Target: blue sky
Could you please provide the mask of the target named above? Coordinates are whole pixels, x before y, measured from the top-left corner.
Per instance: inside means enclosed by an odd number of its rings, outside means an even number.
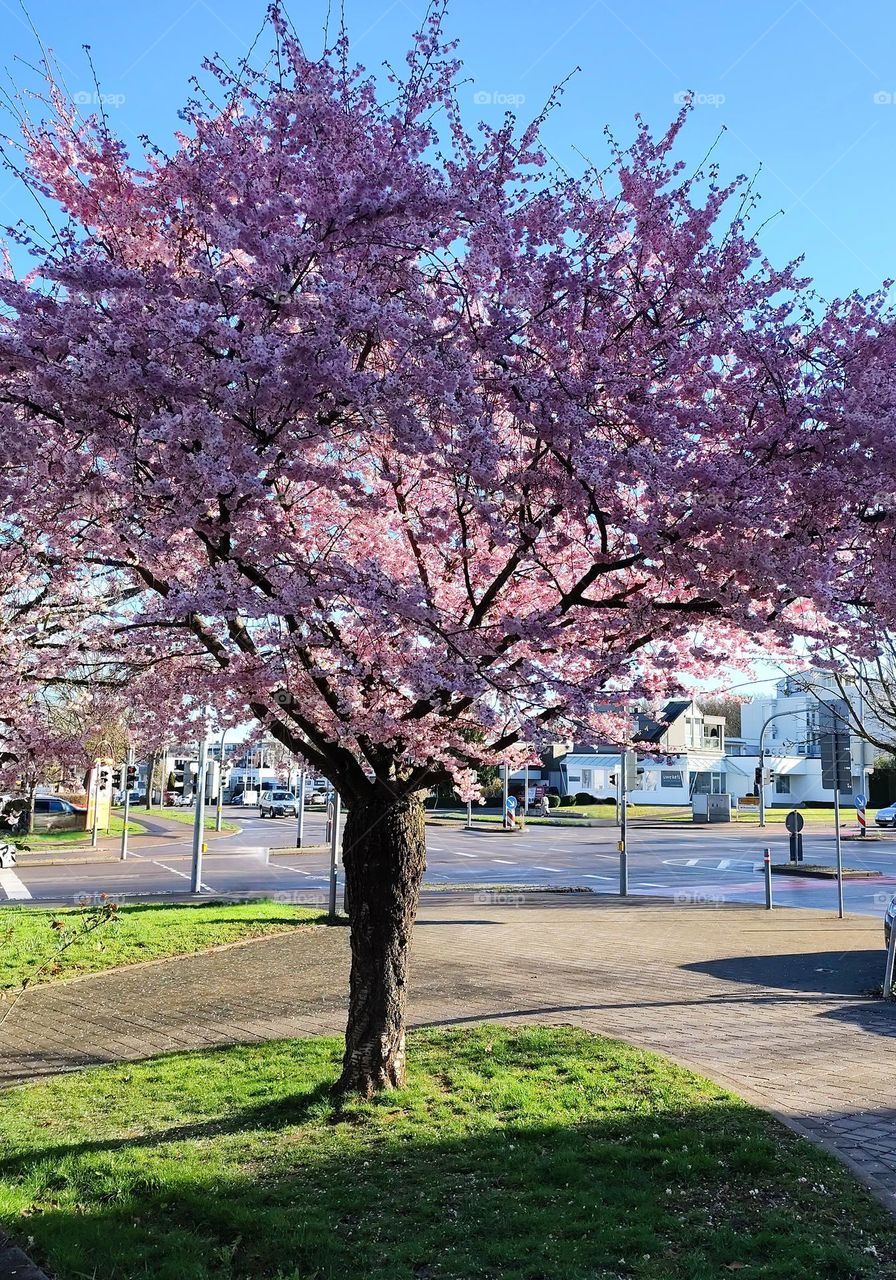
[[[762,217],[784,210],[763,232],[762,245],[776,263],[805,253],[808,270],[825,296],[872,290],[895,269],[890,217],[896,189],[896,5],[878,0],[754,0],[750,5],[696,0],[554,0],[550,5],[499,0],[454,0],[448,25],[459,38],[471,84],[463,91],[470,117],[499,118],[507,99],[520,100],[519,115],[536,112],[555,83],[580,67],[546,133],[552,152],[567,165],[577,165],[574,147],[597,159],[605,155],[602,127],[608,123],[619,138],[630,138],[636,110],[658,129],[676,112],[675,96],[690,88],[699,100],[681,147],[683,158],[698,160],[722,125],[727,131],[716,153],[725,175],[755,172],[761,163]],[[187,91],[187,80],[205,53],[218,51],[231,62],[244,52],[260,26],[264,6],[251,0],[159,0],[140,6],[115,0],[27,0],[34,26],[62,62],[70,92],[88,94],[94,90],[80,45],[89,42],[116,125],[133,143],[143,130],[167,144]],[[345,0],[356,56],[370,67],[400,56],[424,9],[418,0]],[[14,58],[35,59],[35,42],[17,0],[0,0],[0,43],[6,67],[18,83],[29,83],[29,73]],[[289,11],[310,50],[319,47],[326,0],[294,0]],[[31,213],[27,199],[0,178],[0,215],[3,221]]]

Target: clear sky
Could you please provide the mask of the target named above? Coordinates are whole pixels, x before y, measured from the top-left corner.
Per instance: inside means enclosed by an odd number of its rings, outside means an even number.
[[[574,147],[597,159],[606,154],[601,128],[607,123],[621,140],[630,137],[636,110],[658,129],[676,112],[676,94],[693,89],[699,100],[682,146],[682,157],[697,161],[722,125],[727,131],[716,153],[727,176],[762,169],[763,217],[784,210],[763,232],[762,245],[776,263],[805,253],[808,270],[825,296],[871,290],[896,269],[891,226],[896,182],[896,7],[891,0],[752,0],[751,4],[722,0],[454,0],[448,27],[458,36],[471,83],[464,91],[471,121],[478,113],[494,121],[512,98],[521,117],[538,110],[554,83],[580,67],[546,133],[552,152],[569,167],[577,164]],[[94,90],[80,45],[89,42],[114,121],[132,142],[144,130],[167,145],[192,74],[205,54],[218,51],[230,62],[244,53],[260,27],[264,6],[256,0],[26,0],[35,27],[61,60],[70,92],[88,94]],[[401,55],[424,10],[420,0],[345,0],[356,56],[371,68]],[[18,0],[0,0],[0,57],[17,83],[28,83],[29,73],[15,58],[35,59],[35,42]],[[319,48],[327,0],[292,0],[289,11],[309,50]],[[26,199],[0,177],[0,215],[4,222],[30,212]]]

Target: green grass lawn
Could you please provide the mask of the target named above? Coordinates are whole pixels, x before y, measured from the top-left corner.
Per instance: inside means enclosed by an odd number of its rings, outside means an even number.
[[[137,814],[149,817],[162,817],[193,827],[195,819],[195,811],[194,807],[158,806],[148,811],[143,807],[137,807]],[[216,818],[214,806],[207,806],[204,819],[204,830],[215,830]],[[233,832],[239,829],[236,824],[225,819],[222,826],[223,830]]]
[[[159,905],[143,904],[119,907],[116,917],[53,958],[60,931],[53,926],[54,920],[75,928],[87,918],[76,908],[55,910],[9,907],[0,909],[0,990],[17,990],[25,979],[42,982],[100,971],[135,962],[195,952],[237,940],[287,931],[298,925],[325,921],[325,916],[315,908],[297,907],[266,901],[225,905]],[[36,969],[46,960],[53,961],[47,971],[32,979]]]
[[[90,830],[39,832],[29,835],[3,837],[9,839],[18,847],[32,849],[50,849],[68,845],[90,845],[92,833]],[[120,836],[124,827],[123,819],[113,813],[108,831],[101,827],[98,833],[100,838],[108,836]],[[145,831],[144,827],[134,820],[132,814],[128,824],[128,833],[139,834]]]
[[[723,1280],[883,1280],[896,1276],[896,1245],[891,1220],[842,1166],[719,1088],[654,1056],[570,1029],[487,1029],[412,1034],[408,1088],[338,1110],[329,1093],[341,1051],[334,1040],[288,1041],[196,1052],[65,1075],[0,1095],[0,1219],[59,1280],[380,1280]]]
[[[627,807],[628,820],[646,819],[673,823],[692,822],[691,806],[679,806],[632,804]],[[616,821],[616,807],[607,803],[590,805],[562,806],[551,810],[550,820],[569,818],[603,819],[613,825]],[[833,828],[834,809],[807,806],[799,809],[806,822],[830,824]],[[790,809],[768,806],[766,810],[766,823],[771,824],[783,824]],[[740,823],[758,825],[758,808],[742,808],[738,816],[731,819]],[[473,808],[474,823],[500,823],[501,815],[496,812],[486,812]],[[466,822],[466,809],[439,809],[437,815]],[[844,804],[841,809],[841,825],[856,825],[854,807]],[[526,824],[538,824],[546,819],[526,817]],[[867,815],[868,825],[873,825],[874,810],[869,809]]]

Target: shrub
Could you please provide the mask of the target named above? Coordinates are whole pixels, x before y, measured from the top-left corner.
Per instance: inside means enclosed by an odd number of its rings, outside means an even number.
[[[575,803],[578,805],[589,805],[597,803],[597,798],[590,793],[583,791],[575,793]]]
[[[560,803],[560,796],[553,794],[549,794],[547,798],[548,798],[548,804],[551,809],[559,807]]]
[[[576,799],[574,795],[565,795],[560,797],[558,802],[560,807],[571,807],[576,803]]]

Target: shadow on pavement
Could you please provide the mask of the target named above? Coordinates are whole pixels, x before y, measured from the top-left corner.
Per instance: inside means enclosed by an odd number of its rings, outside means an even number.
[[[883,974],[884,950],[869,950],[831,951],[796,954],[756,956],[752,955],[727,957],[681,965],[684,971],[704,974],[724,980],[801,992],[834,996],[866,995],[881,984]]]

